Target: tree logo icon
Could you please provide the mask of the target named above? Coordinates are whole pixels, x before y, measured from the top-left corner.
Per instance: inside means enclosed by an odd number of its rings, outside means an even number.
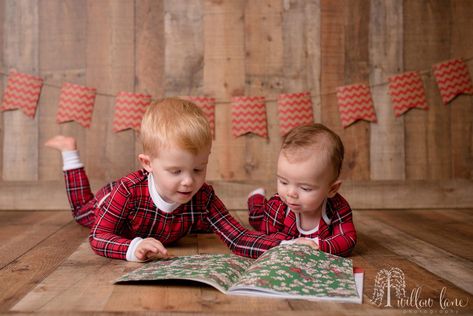
[[[385,291],[386,288],[386,305],[383,307],[392,307],[391,302],[391,289],[394,289],[397,299],[405,298],[405,288],[406,288],[404,272],[398,268],[390,268],[389,270],[385,269],[380,270],[377,274],[375,279],[375,283],[372,297],[371,302],[377,306],[381,306],[383,302]]]

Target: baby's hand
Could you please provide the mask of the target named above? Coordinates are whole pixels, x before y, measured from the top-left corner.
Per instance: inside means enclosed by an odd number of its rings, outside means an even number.
[[[146,238],[141,241],[135,251],[135,255],[137,259],[143,261],[155,258],[163,257],[167,257],[168,255],[167,249],[163,245],[161,242],[153,238]]]
[[[319,250],[319,247],[316,242],[310,239],[302,237],[295,239],[294,242],[296,244],[302,244],[307,245],[311,247],[315,250]]]

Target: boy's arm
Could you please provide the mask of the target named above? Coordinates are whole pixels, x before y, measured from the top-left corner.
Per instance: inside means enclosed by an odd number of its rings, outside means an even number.
[[[207,209],[208,213],[207,218],[212,229],[225,243],[235,254],[242,256],[254,258],[258,257],[267,250],[280,244],[282,240],[290,239],[290,237],[282,233],[276,233],[269,235],[259,232],[251,231],[243,227],[237,220],[232,217],[220,199],[215,194],[211,188],[208,193],[208,200]]]
[[[97,254],[106,257],[126,260],[128,249],[132,240],[119,236],[118,232],[122,231],[122,228],[127,218],[129,211],[131,194],[121,182],[112,190],[110,194],[96,211],[96,219],[89,236],[89,240],[92,250]],[[136,242],[140,241],[137,238]]]
[[[248,199],[249,221],[252,227],[259,231],[269,234],[276,233],[284,230],[285,211],[286,207],[278,197],[274,197],[267,201],[264,195],[256,193],[257,194],[250,195]]]
[[[356,243],[357,237],[355,228],[352,217],[352,211],[348,203],[341,195],[337,194],[332,200],[333,213],[331,225],[332,229],[332,233],[327,239],[319,239],[319,246],[322,251],[341,256],[349,256],[351,253]]]

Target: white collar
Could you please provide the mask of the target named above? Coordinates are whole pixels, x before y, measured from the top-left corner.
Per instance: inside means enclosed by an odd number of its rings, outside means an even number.
[[[176,202],[177,203],[169,203],[164,200],[158,192],[157,188],[156,187],[152,173],[148,173],[148,188],[151,198],[158,209],[166,213],[170,213],[172,212],[180,206],[180,204]]]
[[[294,212],[289,208],[288,207],[288,211],[292,211],[294,213],[296,220],[296,225],[299,232],[305,235],[309,235],[314,233],[318,231],[319,227],[319,225],[308,231],[301,228],[300,223],[300,218],[299,214]],[[331,219],[327,217],[327,212],[326,208],[327,204],[327,199],[325,199],[322,206],[322,214],[321,218],[324,220],[327,225],[330,225],[331,221]]]

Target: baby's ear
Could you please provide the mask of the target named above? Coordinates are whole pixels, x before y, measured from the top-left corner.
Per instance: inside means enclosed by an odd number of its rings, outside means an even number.
[[[329,198],[333,198],[336,194],[340,188],[342,181],[340,180],[336,180],[336,181],[332,183],[329,190],[328,195]]]
[[[151,161],[151,159],[149,155],[144,154],[140,154],[139,153],[138,158],[142,166],[146,171],[151,172],[152,172]]]

